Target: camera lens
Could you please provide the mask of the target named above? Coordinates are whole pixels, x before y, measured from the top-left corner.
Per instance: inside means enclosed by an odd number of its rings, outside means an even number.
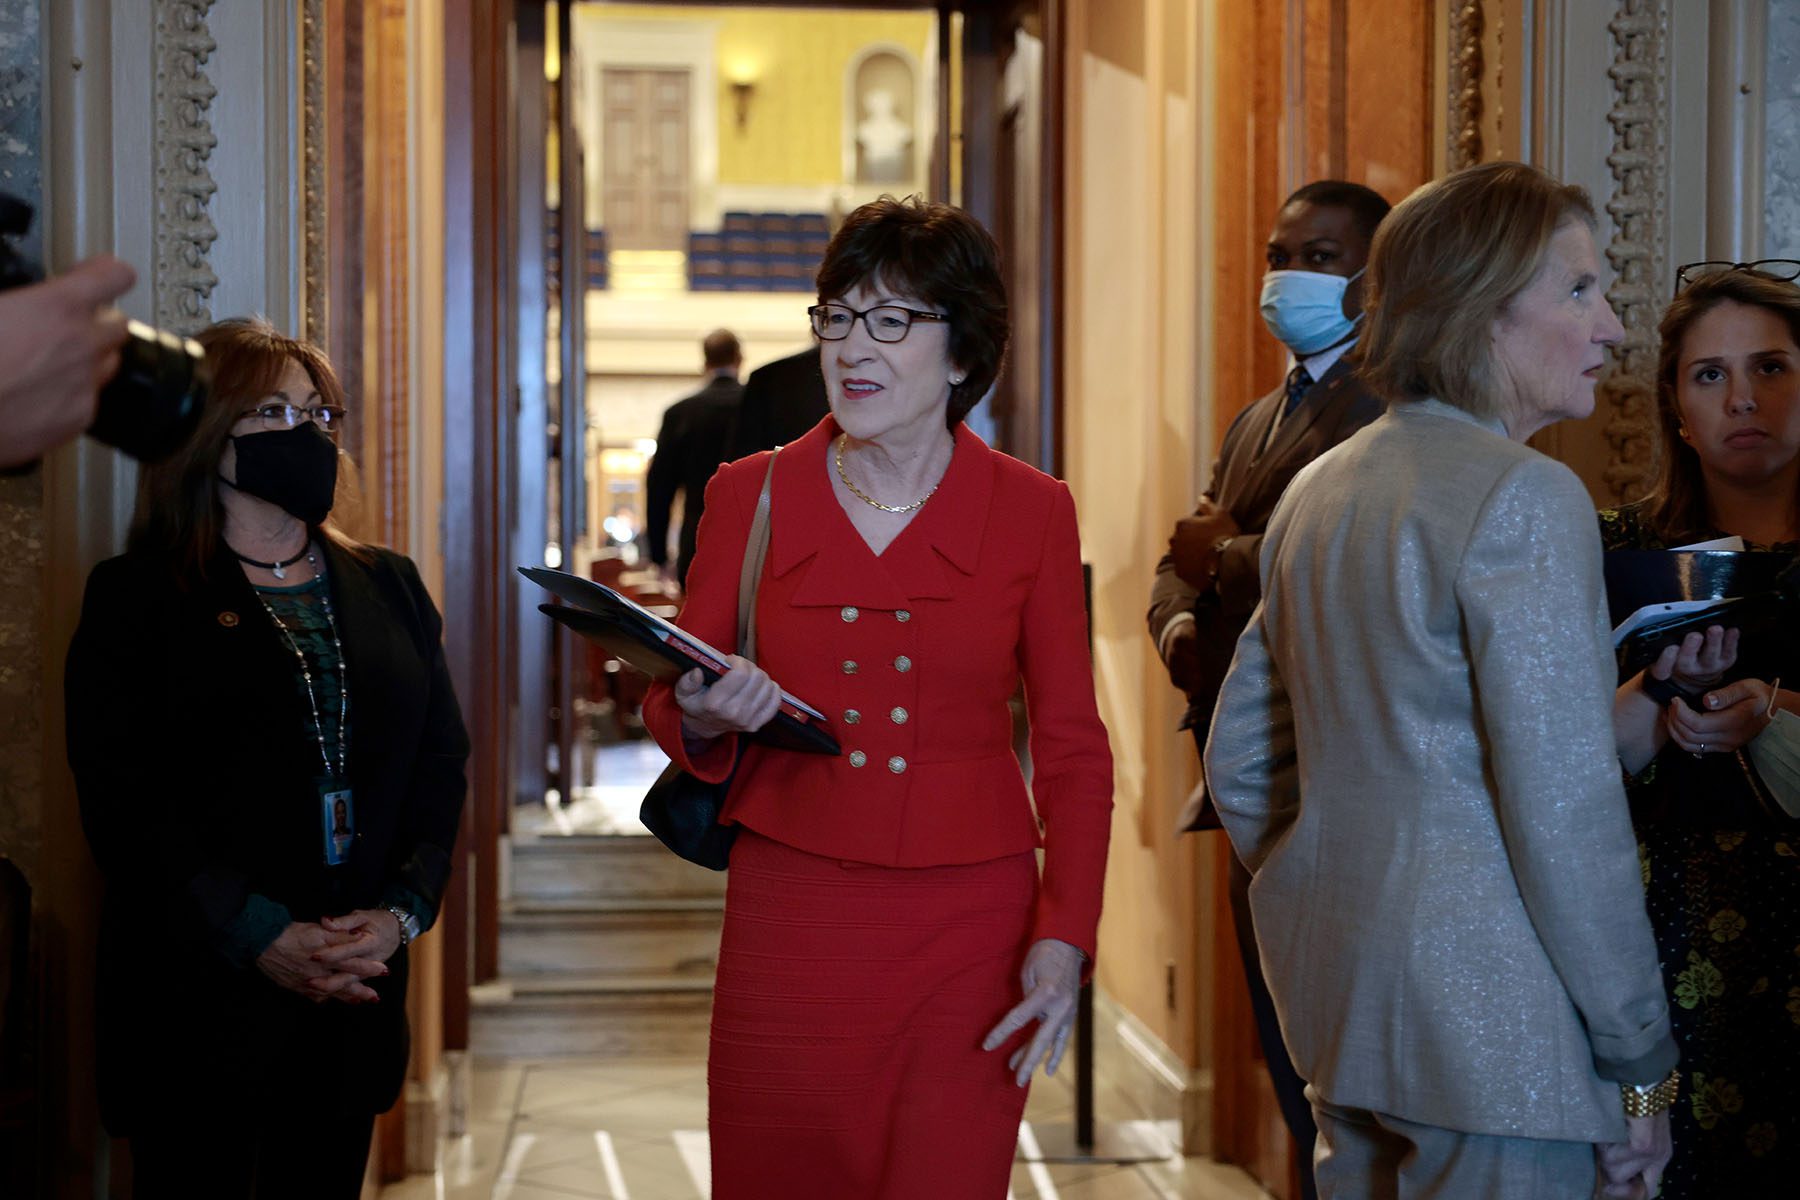
[[[156,461],[181,448],[198,423],[210,385],[210,376],[201,346],[192,339],[161,331],[136,321],[130,321],[118,371],[100,392],[96,418],[87,433],[141,461]]]

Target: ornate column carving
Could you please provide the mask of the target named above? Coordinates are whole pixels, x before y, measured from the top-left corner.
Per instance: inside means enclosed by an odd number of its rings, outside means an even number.
[[[316,344],[327,344],[327,178],[326,23],[325,0],[304,0],[302,11],[302,194],[303,338]]]
[[[204,69],[216,46],[205,21],[215,0],[156,0],[154,14],[155,245],[154,314],[158,325],[189,334],[211,322],[210,296],[218,281],[207,259],[217,235],[208,210],[217,186],[206,164],[217,142],[208,119],[216,92]]]
[[[1483,156],[1482,126],[1485,17],[1482,0],[1454,0],[1450,15],[1449,46],[1449,140],[1447,164],[1451,171],[1479,163]]]
[[[1609,26],[1616,48],[1610,72],[1615,100],[1607,117],[1615,133],[1608,161],[1616,187],[1606,207],[1615,231],[1605,252],[1617,275],[1608,295],[1626,330],[1615,371],[1603,382],[1609,455],[1604,479],[1617,502],[1638,498],[1651,486],[1655,468],[1657,322],[1667,294],[1668,133],[1670,0],[1621,0]]]

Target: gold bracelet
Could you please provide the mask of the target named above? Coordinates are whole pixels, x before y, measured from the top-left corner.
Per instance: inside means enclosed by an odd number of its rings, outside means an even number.
[[[1676,1069],[1661,1081],[1652,1085],[1639,1085],[1621,1084],[1620,1089],[1625,1116],[1630,1117],[1645,1117],[1658,1115],[1672,1108],[1678,1096],[1678,1086],[1682,1075]]]

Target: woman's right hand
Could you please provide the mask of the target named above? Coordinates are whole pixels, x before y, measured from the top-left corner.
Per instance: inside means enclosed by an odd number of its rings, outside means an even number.
[[[1595,1196],[1609,1200],[1649,1200],[1658,1194],[1663,1174],[1672,1155],[1670,1116],[1665,1112],[1651,1116],[1626,1118],[1628,1137],[1626,1142],[1596,1145],[1597,1178]]]
[[[673,689],[674,697],[683,714],[682,731],[685,739],[694,743],[706,742],[727,734],[755,732],[774,719],[780,707],[780,690],[771,677],[750,660],[734,655],[726,660],[730,669],[716,682],[708,686],[700,669],[691,670],[678,679]]]
[[[360,980],[387,974],[389,969],[383,963],[358,959],[325,965],[312,957],[324,949],[358,940],[355,933],[335,933],[311,922],[292,922],[257,958],[257,967],[273,982],[285,989],[317,1002],[333,999],[354,1003],[378,1002],[379,996]]]
[[[1671,679],[1678,686],[1691,693],[1705,692],[1717,687],[1725,672],[1735,664],[1741,631],[1712,625],[1704,633],[1690,632],[1677,647],[1666,647],[1652,671],[1654,677]]]

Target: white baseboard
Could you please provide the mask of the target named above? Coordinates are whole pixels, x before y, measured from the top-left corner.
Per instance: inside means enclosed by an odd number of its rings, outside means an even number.
[[[1117,1090],[1142,1116],[1161,1122],[1174,1136],[1181,1153],[1188,1156],[1210,1156],[1212,1149],[1213,1072],[1188,1066],[1138,1019],[1096,986],[1094,1009],[1098,1082]],[[1101,1119],[1118,1119],[1126,1114],[1100,1113]]]

